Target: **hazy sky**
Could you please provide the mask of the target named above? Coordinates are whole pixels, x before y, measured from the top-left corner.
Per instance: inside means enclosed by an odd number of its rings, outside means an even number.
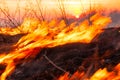
[[[65,4],[66,12],[75,16],[77,16],[84,11],[90,8],[90,4],[93,6],[91,7],[96,7],[101,6],[108,9],[119,9],[120,7],[120,0],[64,0],[63,4],[64,3]],[[7,5],[8,5],[12,12],[14,12],[14,10],[15,10],[18,3],[18,1],[20,1],[19,4],[21,8],[21,11],[30,3],[34,4],[31,6],[34,8],[36,8],[36,11],[38,9],[36,2],[36,0],[4,0],[2,0],[4,1],[0,0],[1,2],[0,2],[1,4],[5,2],[6,1]],[[56,14],[60,11],[58,11],[59,9],[58,4],[58,0],[41,0],[41,5],[39,6],[43,7],[44,10],[47,10],[45,11],[51,14]],[[3,7],[3,5],[0,6]],[[38,0],[37,1],[40,1]]]

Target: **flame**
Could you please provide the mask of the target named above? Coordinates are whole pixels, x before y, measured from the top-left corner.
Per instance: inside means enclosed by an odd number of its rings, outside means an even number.
[[[0,57],[0,64],[6,64],[6,67],[0,78],[0,80],[5,80],[7,76],[9,76],[15,68],[15,67],[17,64],[17,62],[14,60],[18,60],[18,62],[22,59],[25,59],[29,57],[34,57],[42,48],[49,47],[54,47],[60,45],[62,45],[70,43],[79,42],[86,43],[90,43],[91,41],[94,37],[104,31],[102,29],[110,22],[111,22],[110,18],[108,17],[103,16],[99,14],[97,14],[93,16],[89,19],[92,21],[92,25],[89,25],[89,21],[87,20],[86,20],[82,22],[78,25],[76,23],[78,22],[74,22],[69,25],[68,27],[67,23],[66,25],[64,20],[60,21],[53,20],[49,22],[45,21],[41,22],[39,20],[33,19],[29,19],[31,18],[25,19],[25,20],[22,25],[17,27],[18,28],[0,28],[0,33],[12,35],[23,33],[26,33],[26,35],[21,38],[14,46],[15,49],[8,54],[1,54]],[[80,77],[85,73],[82,73],[78,75]],[[63,78],[59,80],[67,80]],[[75,74],[76,76],[78,73],[77,71]]]
[[[85,73],[84,72],[80,73],[78,72],[80,71],[76,71],[71,77],[69,77],[69,73],[65,73],[64,76],[59,76],[61,77],[57,80],[76,80],[81,79],[84,75]]]
[[[114,69],[112,72],[108,72],[106,68],[102,69],[100,69],[94,73],[94,75],[89,79],[92,80],[119,80],[120,78],[120,64],[118,64]]]
[[[25,18],[25,19],[22,25],[15,28],[7,27],[1,27],[0,30],[0,34],[13,35],[24,33],[24,34],[29,33],[34,31],[32,30],[34,30],[38,27],[40,23],[37,19]]]
[[[4,28],[0,28],[0,34],[13,35],[20,34],[21,33],[19,29],[17,28],[5,27],[6,28],[2,27]]]
[[[106,68],[97,70],[90,78],[91,79],[85,78],[84,80],[115,80],[120,80],[120,62],[114,69],[112,72],[108,72]],[[79,73],[81,72],[77,71],[70,77],[69,78],[69,73],[65,73],[63,76],[59,76],[61,77],[57,80],[80,80],[81,79],[83,80],[82,78],[84,78],[82,77],[86,74],[83,72]]]

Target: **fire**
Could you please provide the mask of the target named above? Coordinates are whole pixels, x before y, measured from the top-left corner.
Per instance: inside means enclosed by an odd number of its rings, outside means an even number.
[[[74,80],[81,79],[83,77],[85,73],[84,72],[80,73],[78,72],[80,71],[76,71],[71,77],[69,77],[69,73],[65,73],[63,77],[62,75],[58,80]]]
[[[18,28],[13,28],[15,29],[8,27],[4,27],[6,28],[0,28],[0,33],[2,34],[11,35],[15,35],[21,33]]]
[[[114,69],[112,72],[108,72],[106,68],[102,69],[100,69],[94,73],[94,75],[89,79],[92,80],[119,80],[120,78],[120,64],[118,64]]]
[[[120,64],[118,64],[114,69],[112,72],[108,72],[106,68],[97,70],[90,78],[90,79],[87,78],[87,76],[84,80],[120,80]],[[66,73],[57,80],[78,80],[82,79],[85,74],[84,72],[80,73],[81,72],[77,71],[70,77],[69,78],[69,73]]]
[[[21,59],[25,59],[29,57],[34,57],[42,48],[49,47],[54,47],[60,45],[62,45],[70,43],[79,42],[86,43],[90,43],[93,38],[102,32],[104,31],[102,30],[107,24],[111,22],[110,18],[108,17],[103,16],[99,14],[95,14],[95,15],[90,18],[90,19],[92,22],[92,24],[90,26],[88,20],[86,20],[82,22],[78,25],[76,23],[78,22],[71,23],[68,27],[67,23],[66,25],[64,20],[63,20],[59,22],[59,21],[54,20],[50,22],[45,21],[41,22],[39,20],[33,19],[25,19],[25,20],[22,25],[16,28],[1,28],[0,31],[1,33],[6,34],[13,35],[21,33],[26,33],[26,35],[21,38],[14,46],[14,50],[12,51],[8,54],[1,54],[0,57],[0,64],[6,64],[6,67],[0,78],[0,80],[5,80],[8,75],[15,69],[15,67],[17,64]],[[80,73],[82,74],[79,74],[79,78],[80,77],[85,74],[84,73]],[[67,80],[63,78],[59,80]],[[79,73],[77,72],[74,74],[76,75]],[[16,59],[17,61],[17,62],[15,61]],[[92,80],[92,77],[91,78]]]

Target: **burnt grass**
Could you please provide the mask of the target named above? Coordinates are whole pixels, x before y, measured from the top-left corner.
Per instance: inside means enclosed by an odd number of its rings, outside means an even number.
[[[102,68],[107,67],[108,71],[112,71],[115,65],[116,66],[119,62],[120,64],[120,28],[107,28],[109,29],[105,29],[105,31],[99,35],[94,38],[91,43],[88,44],[84,43],[75,43],[58,46],[51,48],[46,48],[42,49],[37,56],[31,59],[26,60],[28,61],[21,60],[19,64],[17,64],[15,69],[7,78],[7,80],[57,80],[58,77],[66,72],[68,72],[71,74],[78,70],[79,72],[84,71],[87,73],[89,69],[89,71],[90,71],[88,76],[86,77],[90,77],[94,72],[100,68]],[[12,46],[14,44],[24,35],[17,35],[13,36],[0,34],[0,53],[6,52],[8,53],[13,49]],[[0,66],[1,71],[6,67],[2,65],[1,65]],[[88,67],[92,66],[92,68],[91,69]],[[60,69],[58,68],[59,66],[60,68]],[[52,64],[51,62],[52,60]],[[62,67],[62,71],[61,69]]]
[[[24,35],[26,34],[20,34],[9,36],[11,35],[0,34],[0,54],[3,53],[8,53],[13,49],[13,45],[18,42],[19,39]]]

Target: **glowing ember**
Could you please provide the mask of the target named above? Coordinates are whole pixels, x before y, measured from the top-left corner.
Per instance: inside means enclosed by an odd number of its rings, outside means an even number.
[[[72,23],[71,25],[67,26],[64,21],[59,21],[61,22],[56,21],[46,22],[39,22],[38,20],[32,19],[26,19],[23,23],[22,25],[17,28],[11,29],[13,28],[1,28],[1,33],[13,35],[21,33],[28,33],[20,39],[17,44],[14,45],[15,49],[11,52],[8,54],[1,54],[0,57],[0,63],[2,64],[6,64],[6,68],[4,72],[2,74],[0,78],[2,79],[0,80],[5,80],[8,75],[13,71],[17,63],[16,61],[15,63],[16,58],[19,62],[20,59],[26,59],[26,58],[35,56],[42,48],[49,47],[54,47],[60,45],[62,45],[70,43],[79,42],[86,43],[90,43],[93,38],[97,35],[101,33],[103,31],[102,29],[110,22],[111,22],[110,18],[102,16],[98,14],[95,15],[90,18],[91,22],[92,20],[92,25],[89,25],[89,21],[87,20],[84,21],[78,25],[76,25],[76,22]],[[85,73],[80,73],[79,76],[80,77]],[[59,80],[67,80],[63,78]],[[76,76],[79,73],[75,73]],[[91,78],[92,80],[92,77]]]

